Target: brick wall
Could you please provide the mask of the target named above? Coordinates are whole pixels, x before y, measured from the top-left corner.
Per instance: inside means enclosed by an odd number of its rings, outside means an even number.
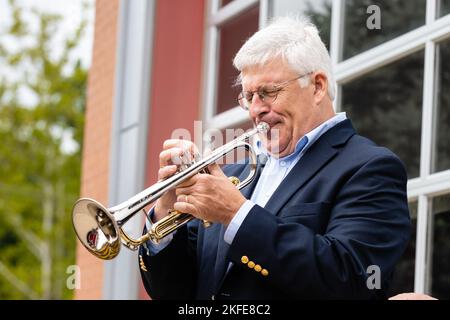
[[[116,50],[116,31],[119,8],[119,0],[96,0],[95,28],[92,64],[89,73],[86,118],[83,152],[81,186],[81,196],[93,198],[106,205],[108,204],[108,188],[110,145],[114,91],[115,56]],[[103,262],[90,254],[79,242],[77,252],[77,263],[80,267],[81,288],[75,291],[75,299],[101,299],[103,283]]]

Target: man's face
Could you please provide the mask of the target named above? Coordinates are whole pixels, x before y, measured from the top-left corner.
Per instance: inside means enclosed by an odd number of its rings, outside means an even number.
[[[280,59],[276,59],[262,66],[253,66],[242,70],[242,86],[243,92],[251,91],[264,90],[270,91],[274,88],[282,88],[273,102],[262,101],[258,95],[254,93],[252,102],[249,108],[249,115],[255,125],[262,121],[268,123],[271,129],[267,135],[267,139],[264,143],[268,152],[277,157],[284,157],[294,152],[297,141],[305,134],[310,131],[311,124],[314,122],[314,90],[311,84],[301,89],[298,80],[292,81],[281,87],[277,86],[282,83],[296,78],[301,75],[294,71],[284,62]]]

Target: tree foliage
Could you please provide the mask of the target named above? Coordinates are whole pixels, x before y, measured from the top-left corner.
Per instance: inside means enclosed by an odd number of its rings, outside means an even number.
[[[84,121],[87,71],[80,61],[73,58],[73,53],[82,38],[88,20],[83,19],[74,32],[63,39],[60,52],[55,52],[56,35],[62,22],[60,16],[23,8],[14,1],[9,0],[9,8],[12,13],[12,21],[0,31],[0,242],[0,299],[25,299],[34,298],[54,299],[71,298],[72,292],[66,288],[67,266],[75,264],[75,240],[71,224],[71,208],[79,193],[80,167]],[[39,26],[32,28],[30,21],[37,21]]]

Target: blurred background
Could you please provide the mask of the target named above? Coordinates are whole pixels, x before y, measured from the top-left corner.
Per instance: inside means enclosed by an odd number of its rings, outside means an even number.
[[[95,2],[90,0],[79,0],[64,1],[0,0],[0,9],[0,299],[71,299],[74,292],[66,287],[67,269],[69,265],[75,265],[75,239],[72,232],[70,210],[80,191],[80,170],[86,100],[87,75],[91,60]]]
[[[92,0],[88,1],[0,0],[0,299],[148,299],[141,285],[137,254],[123,248],[116,260],[104,262],[95,258],[77,242],[71,223],[71,207],[79,196],[91,197],[110,207],[122,202],[155,182],[161,145],[178,128],[188,128],[192,138],[202,140],[209,130],[250,127],[248,116],[236,104],[237,91],[232,86],[237,74],[232,65],[232,58],[247,37],[265,25],[273,17],[289,14],[306,14],[318,27],[331,56],[338,88],[335,110],[347,112],[358,132],[391,149],[404,161],[408,171],[408,197],[413,225],[411,241],[397,268],[390,294],[415,291],[446,299],[450,296],[450,0]],[[135,217],[124,229],[135,236],[141,234],[143,217]],[[194,121],[202,121],[200,130],[194,130]]]

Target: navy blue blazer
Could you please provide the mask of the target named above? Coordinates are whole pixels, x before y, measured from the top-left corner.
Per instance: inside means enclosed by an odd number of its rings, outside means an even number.
[[[363,299],[385,298],[393,271],[409,240],[411,227],[406,192],[407,175],[403,163],[390,151],[356,134],[351,122],[347,119],[329,130],[318,139],[303,156],[282,182],[264,208],[255,205],[244,220],[231,245],[226,244],[223,239],[225,228],[217,223],[205,229],[198,219],[179,229],[170,244],[155,256],[148,256],[144,248],[140,248],[142,280],[148,293],[153,299]],[[227,175],[246,176],[248,165],[232,165],[225,170]],[[249,199],[256,184],[256,180],[241,191]],[[258,175],[262,169],[258,164]],[[381,281],[375,281],[378,274]]]

